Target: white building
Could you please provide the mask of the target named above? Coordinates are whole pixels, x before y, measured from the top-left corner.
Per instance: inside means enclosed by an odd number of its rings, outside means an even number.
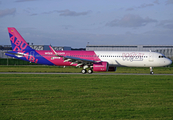
[[[11,45],[3,45],[5,46],[0,46],[0,58],[7,58],[7,56],[3,54],[5,53],[3,52],[12,51],[12,49]],[[49,45],[30,45],[30,47],[36,50],[50,50]],[[67,46],[62,47],[64,46],[51,46],[56,50],[71,50],[71,47],[65,47]]]
[[[162,53],[163,54],[167,57],[172,58],[173,56],[173,45],[87,45],[86,48],[87,51],[94,51],[92,50],[97,51],[151,51],[149,50],[156,52]]]

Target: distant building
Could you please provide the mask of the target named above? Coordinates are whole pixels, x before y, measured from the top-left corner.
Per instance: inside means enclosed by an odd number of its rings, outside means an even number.
[[[173,45],[87,45],[86,48],[87,51],[94,51],[92,50],[97,51],[151,51],[149,50],[156,52],[162,53],[163,54],[167,57],[172,58],[173,56]]]
[[[173,45],[87,45],[86,48],[87,51],[151,51],[149,50],[156,52],[162,53],[163,54],[167,57],[171,58],[173,61]],[[0,45],[0,58],[7,58],[7,56],[3,54],[5,53],[3,52],[6,52],[12,50],[12,49],[11,45],[3,45],[5,46]],[[32,45],[34,44],[30,45],[30,47],[36,50],[50,50],[49,45]],[[74,49],[70,47],[64,46],[51,46],[56,50],[86,50],[82,48],[80,49]]]
[[[0,50],[12,50],[12,46],[10,45],[3,45],[5,46],[0,45]]]
[[[0,45],[0,58],[7,58],[6,54],[5,56],[4,53],[5,52],[13,50],[12,49],[11,45],[3,45],[5,46]],[[50,50],[49,45],[32,45],[34,44],[30,45],[30,47],[36,50]],[[51,46],[55,49],[53,50],[71,50],[71,47],[63,46]],[[8,58],[10,58],[9,56]]]
[[[49,45],[30,45],[30,47],[36,50],[50,50]],[[71,50],[71,47],[63,46],[52,46],[54,50]]]

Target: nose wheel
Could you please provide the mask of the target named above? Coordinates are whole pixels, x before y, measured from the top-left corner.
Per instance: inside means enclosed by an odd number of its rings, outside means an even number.
[[[152,67],[150,67],[150,74],[153,75],[154,73]]]

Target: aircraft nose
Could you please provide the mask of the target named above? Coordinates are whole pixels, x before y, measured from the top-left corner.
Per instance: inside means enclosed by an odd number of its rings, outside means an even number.
[[[169,59],[168,58],[165,62],[167,66],[168,65],[172,64],[172,61]]]

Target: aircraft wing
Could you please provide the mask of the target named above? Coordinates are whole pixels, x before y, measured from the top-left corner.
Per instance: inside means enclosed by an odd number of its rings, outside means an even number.
[[[77,64],[76,67],[78,66],[85,65],[91,65],[93,63],[99,62],[97,61],[91,60],[78,58],[78,57],[65,56],[63,58],[65,63],[66,62],[72,62],[71,65],[73,64]]]
[[[84,65],[91,65],[92,63],[96,63],[101,61],[96,61],[92,60],[84,59],[78,57],[66,56],[58,55],[54,49],[50,46],[49,46],[51,50],[55,55],[55,56],[62,57],[64,60],[64,62],[71,62],[71,66],[73,64],[77,64],[76,67]]]

